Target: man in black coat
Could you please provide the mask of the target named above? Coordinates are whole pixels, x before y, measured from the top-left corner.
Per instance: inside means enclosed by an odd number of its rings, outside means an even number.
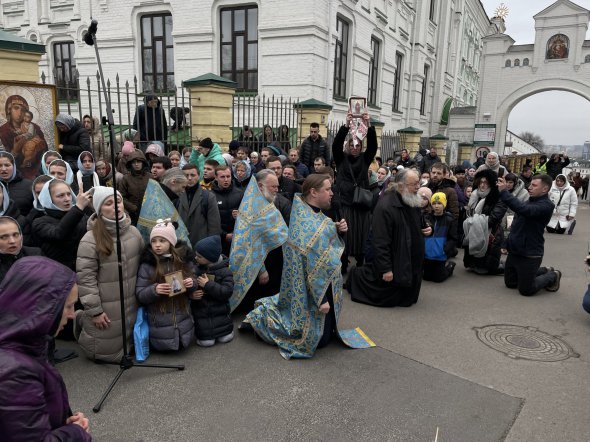
[[[74,174],[78,171],[77,161],[80,154],[85,151],[92,152],[91,145],[91,141],[88,132],[76,118],[64,113],[59,113],[56,118],[55,123],[59,133],[59,143],[58,148],[63,160],[68,162]]]
[[[555,206],[548,197],[553,181],[549,175],[535,175],[529,187],[529,198],[528,202],[523,202],[514,197],[506,188],[505,178],[498,178],[497,186],[500,193],[500,198],[515,214],[507,242],[508,256],[505,264],[504,275],[505,285],[509,288],[517,288],[522,296],[532,296],[544,287],[548,291],[556,291],[560,288],[561,271],[541,266],[544,253],[544,230],[551,218]]]
[[[133,121],[133,128],[140,133],[141,147],[144,152],[147,147],[149,142],[158,141],[166,143],[168,127],[165,113],[157,96],[151,93],[146,92],[144,96],[144,104],[138,106]]]
[[[417,193],[420,181],[418,174],[410,169],[404,169],[396,174],[393,180],[393,186],[387,190],[379,200],[373,214],[372,226],[374,254],[375,258],[371,264],[351,269],[347,285],[353,301],[375,306],[388,307],[400,306],[409,307],[417,302],[421,287],[425,249],[423,237],[432,235],[432,227],[421,228],[421,197]]]
[[[405,168],[409,168],[415,165],[415,161],[411,159],[409,155],[408,150],[404,148],[401,151],[400,157],[397,163]]]
[[[432,191],[432,193],[441,192],[445,194],[447,201],[446,211],[450,212],[455,220],[458,220],[460,211],[457,193],[455,190],[455,182],[449,178],[450,174],[450,169],[446,164],[440,162],[433,164],[430,170],[430,179],[428,186]]]
[[[310,124],[310,134],[301,144],[299,155],[300,161],[307,166],[308,170],[313,170],[314,162],[315,158],[319,157],[323,157],[325,161],[325,164],[329,164],[330,154],[328,146],[326,142],[319,133],[319,124],[314,122]]]
[[[554,180],[556,179],[557,175],[562,174],[564,168],[570,164],[570,160],[567,155],[562,153],[558,154],[552,154],[546,165],[547,174]]]
[[[430,172],[432,166],[437,163],[441,163],[442,161],[438,155],[437,154],[436,148],[432,147],[429,152],[429,153],[424,156],[421,163],[421,173],[428,172]]]
[[[216,166],[215,176],[216,180],[212,189],[214,195],[217,201],[221,223],[221,238],[222,252],[225,256],[229,256],[235,223],[238,214],[238,210],[244,194],[243,190],[233,186],[231,169],[227,165]]]

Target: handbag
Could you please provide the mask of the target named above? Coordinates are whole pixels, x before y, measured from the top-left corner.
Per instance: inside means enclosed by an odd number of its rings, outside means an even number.
[[[354,190],[352,203],[353,207],[365,209],[371,209],[373,204],[373,193],[369,190],[362,187],[358,184],[355,178],[350,162],[346,161],[350,170],[354,185]]]

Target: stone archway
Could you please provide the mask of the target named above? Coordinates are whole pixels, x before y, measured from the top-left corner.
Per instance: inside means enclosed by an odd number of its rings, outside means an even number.
[[[508,121],[511,112],[517,104],[529,97],[536,94],[549,91],[562,91],[574,93],[590,101],[590,84],[583,83],[582,79],[539,79],[506,93],[505,97],[498,103],[496,114],[496,120],[497,124],[496,131],[496,142],[494,147],[498,149],[502,147],[502,143],[506,136]]]

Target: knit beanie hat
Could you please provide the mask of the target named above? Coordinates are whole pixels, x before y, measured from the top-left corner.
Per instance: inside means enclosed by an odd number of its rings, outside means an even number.
[[[134,145],[132,141],[125,141],[122,148],[122,154],[127,155],[132,154],[135,149]]]
[[[113,188],[104,186],[97,186],[93,188],[92,199],[92,204],[94,209],[97,214],[100,214],[100,209],[104,203],[107,198],[114,195]],[[117,191],[118,198],[122,195]]]
[[[446,209],[447,204],[447,200],[446,195],[442,192],[438,192],[433,195],[432,194],[431,203],[441,203]]]
[[[161,237],[169,241],[174,248],[177,242],[177,238],[175,229],[170,219],[163,220],[158,218],[156,225],[152,229],[150,236],[150,242],[155,237]]]
[[[221,254],[222,253],[221,240],[219,235],[207,237],[197,242],[195,249],[197,253],[209,261],[209,262],[214,263],[218,261]]]

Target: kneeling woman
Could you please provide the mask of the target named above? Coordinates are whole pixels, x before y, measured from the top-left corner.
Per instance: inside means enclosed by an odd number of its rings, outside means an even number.
[[[503,217],[507,210],[507,206],[500,200],[497,185],[497,174],[489,168],[476,173],[474,181],[474,189],[470,197],[467,209],[467,218],[464,223],[465,238],[463,243],[464,247],[464,267],[480,274],[500,274],[504,272],[500,264],[501,248],[503,241],[503,230],[501,224]]]
[[[119,361],[123,355],[121,316],[118,264],[116,245],[115,201],[113,188],[98,186],[93,189],[92,201],[95,212],[88,221],[88,230],[82,239],[78,249],[76,266],[80,288],[80,300],[85,310],[76,312],[77,325],[82,327],[77,339],[85,354],[91,359],[105,361]],[[131,223],[130,218],[125,214],[122,197],[118,194],[117,199],[120,233],[124,296],[125,302],[127,341],[130,342],[137,311],[135,292],[136,277],[139,266],[139,257],[143,248],[143,241],[140,233]]]

